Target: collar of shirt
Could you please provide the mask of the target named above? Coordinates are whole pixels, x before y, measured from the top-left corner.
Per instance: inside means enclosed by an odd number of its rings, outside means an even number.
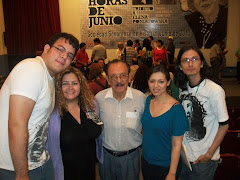
[[[128,98],[133,99],[133,95],[130,87],[127,87],[127,91],[125,97],[122,99],[127,99]],[[104,98],[106,99],[109,98],[113,98],[116,99],[113,97],[113,93],[112,88],[109,88]]]

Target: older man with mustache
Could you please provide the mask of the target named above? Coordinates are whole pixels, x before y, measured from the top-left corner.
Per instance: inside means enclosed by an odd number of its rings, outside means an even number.
[[[103,138],[104,154],[104,160],[103,164],[99,164],[100,174],[102,180],[114,180],[118,179],[131,180],[138,180],[139,178],[140,160],[138,147],[142,144],[142,137],[141,132],[142,126],[140,120],[143,113],[146,99],[144,94],[137,90],[128,87],[129,79],[129,73],[130,69],[128,64],[125,62],[117,60],[113,60],[108,65],[106,70],[108,82],[111,87],[100,92],[96,95],[96,99],[99,105],[100,118],[104,124]]]

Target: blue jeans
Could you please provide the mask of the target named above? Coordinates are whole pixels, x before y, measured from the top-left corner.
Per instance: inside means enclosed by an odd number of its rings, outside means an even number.
[[[214,176],[216,170],[218,165],[218,161],[215,161],[211,160],[211,161],[207,163],[203,163],[199,162],[197,164],[193,164],[191,161],[192,171],[190,171],[188,167],[183,163],[182,164],[182,172],[180,176],[180,179],[183,180],[213,180]]]
[[[103,164],[99,163],[99,169],[101,180],[139,180],[140,164],[140,160],[139,149],[138,149],[131,153],[124,156],[118,157],[116,157],[107,152],[104,148],[103,150],[104,155],[104,159]]]
[[[39,167],[35,169],[29,171],[29,176],[30,180],[54,180],[54,172],[53,165],[51,159],[49,159],[46,163]],[[15,173],[16,172],[7,170],[3,169],[0,169],[0,180],[14,180],[15,178]]]

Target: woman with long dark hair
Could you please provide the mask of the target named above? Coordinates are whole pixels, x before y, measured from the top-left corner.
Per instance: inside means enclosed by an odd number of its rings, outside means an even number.
[[[161,179],[176,179],[180,176],[181,166],[181,162],[179,163],[180,154],[183,135],[188,128],[188,122],[184,110],[182,106],[178,101],[168,94],[167,89],[170,84],[170,75],[166,67],[162,65],[157,65],[152,68],[149,75],[148,82],[149,87],[151,95],[147,97],[144,113],[141,120],[143,129],[142,156],[142,172],[144,180]]]

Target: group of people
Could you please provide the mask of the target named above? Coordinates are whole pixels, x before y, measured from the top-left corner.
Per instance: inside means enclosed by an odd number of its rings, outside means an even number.
[[[226,65],[226,61],[225,54],[227,54],[228,50],[225,49],[225,45],[223,41],[219,40],[217,40],[217,42],[211,47],[210,52],[210,62],[212,71],[213,79],[216,83],[220,84],[222,73],[222,72]]]
[[[148,95],[134,88],[129,87],[130,79],[130,66],[128,61],[116,59],[108,63],[105,70],[107,81],[110,87],[100,91],[94,96],[86,79],[79,69],[70,66],[71,63],[78,51],[79,43],[75,37],[66,33],[61,33],[53,36],[44,47],[42,55],[21,61],[11,72],[5,82],[0,92],[0,179],[48,180],[95,179],[95,163],[99,161],[99,172],[102,180],[138,180],[141,168],[144,180],[162,179],[171,180],[176,179],[191,180],[213,179],[217,164],[220,157],[219,147],[228,129],[228,115],[226,106],[224,89],[209,79],[206,69],[207,65],[201,50],[192,46],[188,46],[181,48],[176,61],[176,73],[174,79],[175,85],[181,89],[179,102],[167,93],[171,82],[169,71],[164,64],[152,66],[147,75]],[[187,164],[182,163],[180,156],[182,143],[186,146],[188,158],[192,168],[192,172]],[[139,147],[142,146],[142,157],[140,158]]]
[[[105,60],[107,57],[106,49],[105,48],[101,43],[100,39],[95,37],[94,42],[95,46],[93,47],[91,60],[90,60],[86,51],[86,43],[82,42],[83,43],[80,43],[79,49],[74,60],[75,61],[74,66],[82,72],[82,73],[88,81],[88,84],[93,94],[95,95],[100,91],[109,87],[107,82],[106,75],[104,70],[105,66]]]
[[[135,65],[146,64],[150,66],[155,65],[156,62],[160,61],[167,65],[168,64],[174,64],[174,59],[175,47],[173,41],[173,37],[171,36],[168,37],[168,45],[166,49],[163,45],[165,43],[160,39],[155,42],[154,43],[154,39],[151,35],[149,37],[143,40],[142,44],[141,46],[140,40],[137,39],[133,42],[132,40],[128,40],[126,44],[126,47],[124,49],[124,44],[121,42],[118,43],[118,48],[116,52],[116,59],[122,60],[127,62],[130,66]]]

